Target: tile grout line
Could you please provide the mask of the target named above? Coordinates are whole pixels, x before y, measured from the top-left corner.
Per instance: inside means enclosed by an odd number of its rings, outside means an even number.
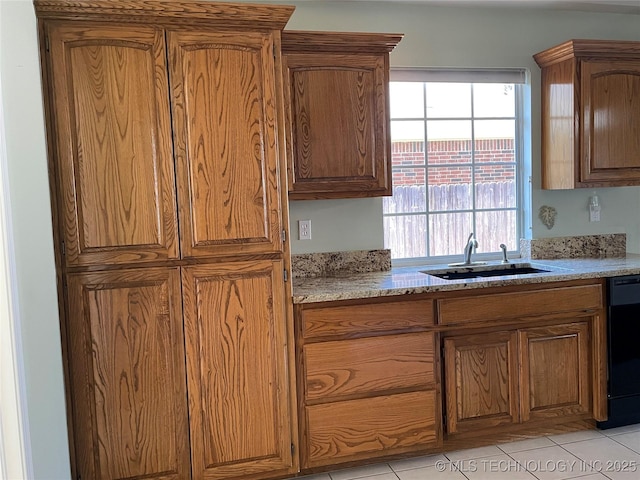
[[[625,448],[634,454],[640,456],[640,453],[625,445],[620,442],[616,441],[613,437],[617,435],[609,436],[604,435],[603,438],[609,439],[613,441],[617,444]],[[591,441],[598,440],[602,440],[599,438],[592,438],[592,439],[577,441],[579,442],[569,442],[565,444],[557,444],[561,447],[566,451],[572,455],[578,457],[564,447],[564,445],[568,445],[578,443]],[[592,464],[588,462],[579,459],[590,466],[592,466]],[[632,433],[634,432],[629,432]],[[603,472],[598,472],[601,473]],[[609,478],[611,477],[606,477]]]
[[[455,466],[454,466],[452,462],[451,461],[451,466],[453,466],[457,472],[459,472],[465,479],[470,480],[471,480],[469,476],[467,476],[464,472],[460,470]],[[445,456],[447,455],[444,456],[447,458],[449,458]]]
[[[581,459],[565,448],[564,449],[564,445],[574,444],[576,443],[580,443],[581,441],[577,442],[570,442],[565,444],[559,445],[560,447],[571,455],[575,456],[577,458],[582,462],[587,465],[591,468],[593,468],[593,466],[592,462],[588,462],[584,460]],[[612,480],[612,478],[601,471],[598,471],[594,469],[594,471],[588,475],[594,474],[592,475],[599,474],[603,476],[608,480]],[[585,440],[581,440],[585,442],[594,440],[598,440],[596,437],[595,439]],[[606,436],[605,436],[605,438],[610,438]],[[579,478],[581,477],[577,477],[575,478]]]
[[[624,444],[615,440],[615,434],[614,436],[608,437],[606,438],[609,438],[618,444],[626,448],[632,452],[637,455],[640,455],[640,451],[636,451]],[[623,433],[622,435],[624,435]]]
[[[393,468],[390,463],[386,463],[386,464],[396,478],[396,479],[400,480],[400,478],[398,474]]]
[[[541,480],[538,476],[534,473],[530,471],[515,458],[509,453],[505,452],[505,456],[506,455],[514,461],[524,469],[524,471],[528,473],[536,479]],[[545,447],[540,447],[531,449],[523,450],[519,452],[511,452],[512,454],[514,453],[518,453],[537,450],[544,448],[549,448],[549,446]]]
[[[567,442],[561,443],[556,442],[552,437],[556,435],[550,436],[545,436],[557,445],[561,445],[559,446],[565,445],[583,442],[588,441],[597,440],[603,438],[611,438],[603,434],[599,432],[601,431],[593,430],[600,434],[600,436],[599,437],[595,437]],[[583,430],[586,431],[591,431],[589,430]],[[574,432],[577,433],[579,432]]]
[[[630,452],[635,455],[640,455],[640,452],[616,440],[615,437],[617,436],[635,433],[639,430],[632,430],[608,435],[598,430],[595,431],[600,435],[596,437],[561,443],[559,443],[550,436],[543,436],[539,438],[548,438],[553,444],[523,449],[511,452],[507,452],[498,444],[493,445],[502,453],[495,453],[472,458],[466,458],[454,461],[446,453],[455,453],[456,451],[441,453],[447,463],[452,467],[454,471],[462,475],[465,479],[470,480],[470,477],[461,470],[457,464],[472,460],[478,460],[502,454],[507,456],[510,460],[514,462],[535,479],[540,480],[542,478],[526,468],[521,461],[517,460],[513,455],[525,452],[531,452],[547,448],[559,447],[567,454],[593,469],[593,462],[583,460],[568,450],[565,446],[597,440],[610,439]],[[367,475],[360,477],[351,477],[343,480],[348,480],[373,479],[392,473],[397,480],[401,480],[401,475],[403,471],[417,470],[425,468],[433,467],[434,465],[421,466],[404,470],[396,471],[390,463],[382,463],[378,465],[385,465],[390,471],[373,475]],[[568,480],[579,479],[587,476],[600,474],[605,478],[611,480],[611,477],[600,471],[593,470],[593,471],[569,477],[565,477],[557,480]],[[330,480],[336,480],[330,472],[326,472]]]
[[[564,451],[573,456],[577,458],[582,462],[587,465],[591,468],[593,468],[593,466],[592,462],[590,462],[583,460],[575,455],[570,451],[563,446],[566,445],[577,443],[581,443],[579,442],[569,442],[571,443],[562,444],[558,444],[558,446],[562,448]],[[594,470],[593,474],[594,473],[601,473]],[[582,440],[585,441],[591,441],[589,440]]]
[[[390,464],[386,463],[381,463],[377,464],[371,464],[367,466],[380,465],[385,465],[389,468],[389,472],[376,473],[376,474],[351,477],[346,478],[343,480],[364,480],[375,479],[376,477],[380,477],[384,475],[393,474],[396,478],[396,479],[400,480],[399,476],[393,469]],[[331,480],[335,480],[331,472],[327,472],[327,474]],[[300,480],[304,480],[304,477],[300,479]],[[353,468],[358,468],[357,466]],[[338,471],[334,472],[335,473]]]
[[[560,447],[566,452],[577,460],[585,464],[588,462],[582,460],[571,452],[562,447],[563,446],[559,444],[544,447],[540,447],[532,449],[529,449],[517,452],[511,452],[516,453],[526,452],[548,448]],[[600,473],[603,473],[595,471],[590,472],[586,472],[575,476],[565,477],[556,480],[578,480],[583,477]],[[539,476],[525,468],[525,470],[537,479],[542,480]],[[507,455],[517,462],[521,463],[510,455],[508,452]],[[578,443],[580,442],[570,442],[567,444]],[[583,441],[589,441],[588,439]],[[592,466],[588,464],[590,468]]]
[[[562,446],[567,445],[594,440],[598,440],[597,438],[593,438],[595,439],[583,440],[575,442],[570,442],[563,444],[556,444],[556,445],[527,450],[525,451],[537,450],[547,448],[559,447],[573,457],[578,461],[583,463],[591,468],[593,468],[592,464],[588,462],[581,459],[577,456]],[[592,475],[596,475],[601,474],[607,479],[611,480],[611,478],[605,474],[594,469],[593,471],[589,472],[584,472],[583,474],[579,474],[575,476],[565,477],[556,480],[578,480],[581,478]],[[539,480],[541,480],[541,478],[528,470],[525,470],[528,472]],[[521,453],[519,452],[512,452],[515,453]],[[506,454],[510,456],[512,455]]]

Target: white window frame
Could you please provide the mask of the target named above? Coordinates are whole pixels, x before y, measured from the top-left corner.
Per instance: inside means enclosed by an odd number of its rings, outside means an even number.
[[[523,68],[431,68],[391,67],[390,74],[390,82],[421,82],[478,83],[512,83],[517,85],[515,92],[515,140],[516,186],[517,192],[515,209],[517,213],[516,235],[520,238],[529,238],[531,228],[531,158],[530,149],[531,145],[530,74],[528,70]],[[464,254],[461,250],[460,255],[434,256],[392,259],[393,264],[398,266],[458,262]],[[473,259],[490,260],[501,258],[500,252],[474,254]],[[520,258],[521,254],[518,240],[517,250],[509,250],[509,258]],[[383,214],[383,217],[392,217],[393,214]]]

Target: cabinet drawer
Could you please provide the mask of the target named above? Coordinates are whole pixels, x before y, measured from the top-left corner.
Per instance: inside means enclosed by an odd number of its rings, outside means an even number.
[[[581,286],[563,287],[539,291],[504,293],[481,295],[465,298],[438,299],[439,319],[440,324],[451,324],[505,319],[586,310],[600,309],[603,305],[602,285],[587,285]]]
[[[433,333],[420,333],[327,342],[305,345],[304,350],[306,369],[306,401],[332,400],[337,397],[412,388],[426,388],[434,385],[434,344]]]
[[[411,301],[380,303],[372,303],[364,305],[356,305],[319,308],[305,308],[302,312],[302,334],[306,338],[345,336],[388,331],[416,331],[434,324],[433,300],[415,300]]]
[[[413,451],[436,445],[438,441],[436,422],[436,391],[426,391],[311,406],[306,408],[308,427],[308,444],[306,468],[373,457],[383,454],[388,455]]]

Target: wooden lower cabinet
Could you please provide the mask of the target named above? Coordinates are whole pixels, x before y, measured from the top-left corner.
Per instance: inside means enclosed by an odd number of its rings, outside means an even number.
[[[351,396],[411,389],[434,388],[434,334],[428,332],[408,335],[395,335],[358,339],[347,341],[334,341],[308,344],[304,349],[306,363],[305,388],[307,401],[332,401]]]
[[[304,347],[306,405],[304,414],[307,442],[304,452],[305,466],[313,467],[411,451],[437,446],[440,419],[437,417],[435,381],[434,335],[431,331],[412,334],[391,335],[347,340],[312,343]]]
[[[263,478],[293,474],[298,468],[292,457],[294,413],[290,407],[285,298],[282,261],[263,260],[167,268],[140,268],[107,272],[68,274],[68,355],[72,392],[71,398],[78,479],[124,479],[141,478],[157,480]]]
[[[438,440],[436,425],[441,421],[436,418],[436,392],[432,390],[374,397],[340,402],[313,405],[306,408],[307,434],[307,468],[366,459],[381,456],[404,453],[436,447]]]
[[[455,336],[444,339],[446,418],[447,434],[465,433],[536,420],[556,420],[590,414],[592,410],[592,395],[597,395],[599,390],[592,388],[593,368],[590,337],[591,323],[598,317],[594,315],[585,315],[574,322],[488,333]]]
[[[482,290],[476,295],[463,295],[456,293],[438,300],[438,323],[455,326],[463,324],[482,323],[487,327],[489,323],[516,321],[520,323],[545,316],[551,319],[562,322],[559,316],[569,316],[589,310],[594,311],[600,310],[603,305],[603,288],[600,283],[586,284],[574,284],[570,282],[562,282],[551,288],[540,288],[536,289],[526,288],[518,289],[512,288],[508,289],[496,288]]]
[[[182,480],[190,477],[189,443],[180,280],[179,268],[149,268],[110,272],[70,274],[67,279],[67,315],[68,353],[76,459],[76,477],[84,479],[118,479],[141,478],[159,480]]]
[[[514,331],[485,334],[466,335],[444,339],[444,353],[447,432],[450,434],[519,422],[518,403],[518,378],[517,335]]]
[[[188,384],[191,452],[193,479],[219,479],[267,477],[279,472],[283,475],[293,472],[291,423],[293,418],[289,400],[286,319],[282,261],[237,262],[184,267],[182,272]]]
[[[352,462],[371,461],[378,458],[424,452],[441,447],[442,438],[439,378],[438,335],[433,332],[434,304],[430,298],[420,297],[410,300],[402,299],[359,302],[340,302],[303,305],[297,308],[298,329],[297,340],[299,406],[301,447],[300,452],[302,471]]]
[[[296,327],[301,468],[304,473],[392,457],[471,447],[533,435],[587,428],[595,420],[606,419],[606,362],[603,282],[585,280],[536,286],[482,289],[477,292],[459,291],[400,297],[296,305]]]
[[[409,299],[403,301],[369,302],[358,304],[342,304],[332,305],[314,304],[306,305],[298,310],[298,317],[300,335],[306,344],[310,340],[332,339],[339,338],[352,338],[367,335],[383,335],[390,332],[407,332],[424,331],[435,323],[433,300],[421,298]]]
[[[588,413],[591,407],[591,390],[590,385],[591,365],[589,347],[589,324],[585,321],[575,323],[544,327],[530,328],[519,331],[521,382],[521,406],[522,422],[532,419],[559,418],[564,416]]]

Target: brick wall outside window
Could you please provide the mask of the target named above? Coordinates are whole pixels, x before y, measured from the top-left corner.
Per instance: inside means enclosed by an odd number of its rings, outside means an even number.
[[[471,140],[438,140],[428,142],[429,176],[429,184],[438,185],[453,183],[471,183],[471,165],[444,167],[437,167],[444,164],[470,164],[472,159],[472,149]],[[515,177],[515,156],[513,139],[482,139],[475,141],[475,162],[505,162],[505,165],[475,165],[475,183],[514,181]],[[424,184],[425,178],[425,169],[411,167],[424,165],[424,142],[418,141],[411,141],[399,142],[392,142],[393,185],[411,185]]]

